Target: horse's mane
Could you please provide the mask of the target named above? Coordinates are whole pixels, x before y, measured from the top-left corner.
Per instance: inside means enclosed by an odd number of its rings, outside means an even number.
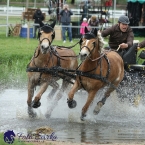
[[[101,32],[99,30],[97,33],[97,36],[99,40],[99,46],[100,48],[99,49],[101,54],[104,50],[104,45],[105,43],[103,37],[101,36]]]

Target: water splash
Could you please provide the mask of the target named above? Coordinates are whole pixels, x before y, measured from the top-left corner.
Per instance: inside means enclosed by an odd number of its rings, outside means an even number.
[[[145,79],[136,77],[133,75],[126,75],[127,79],[122,81],[120,86],[118,88],[120,92],[123,92],[120,94],[117,92],[115,90],[107,100],[105,104],[101,109],[100,113],[98,115],[94,115],[93,112],[94,108],[97,103],[97,102],[101,100],[107,88],[107,87],[103,89],[99,90],[96,96],[87,113],[86,122],[84,123],[89,123],[101,121],[125,122],[132,121],[136,122],[140,122],[145,121],[145,105],[144,107],[145,100],[144,95],[145,97],[145,85],[144,80]],[[0,101],[3,102],[0,106],[2,109],[1,114],[0,114],[4,120],[10,118],[27,119],[29,118],[27,112],[27,90],[23,89],[22,90],[16,89],[5,89],[0,95]],[[67,95],[66,93],[62,93],[63,96],[55,107],[50,117],[50,118],[54,119],[57,118],[61,118],[66,120],[69,122],[75,122],[82,123],[80,120],[81,112],[82,108],[85,103],[87,99],[87,93],[83,90],[76,92],[74,99],[77,101],[77,106],[73,109],[69,109],[67,103]],[[36,110],[38,116],[37,120],[46,119],[45,114],[50,105],[52,104],[55,99],[55,95],[51,100],[46,96],[49,94],[50,90],[49,88],[43,95],[41,101],[41,107],[37,109]],[[3,116],[3,112],[8,114]]]

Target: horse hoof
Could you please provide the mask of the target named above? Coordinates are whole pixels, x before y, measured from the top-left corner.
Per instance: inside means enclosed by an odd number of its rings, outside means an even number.
[[[37,116],[36,111],[35,113],[31,107],[28,107],[28,112],[29,118],[36,118]]]
[[[50,118],[51,115],[49,114],[45,114],[45,116],[47,119]]]
[[[37,114],[33,112],[34,113],[29,113],[29,118],[36,118],[37,116]]]
[[[67,103],[68,103],[68,107],[71,108],[71,109],[76,107],[77,103],[75,100],[68,100]]]
[[[93,113],[95,115],[99,114],[100,110],[96,110],[98,111],[94,110]]]
[[[81,121],[85,121],[85,119],[86,115],[84,114],[82,114],[81,118],[80,116]]]
[[[33,108],[37,108],[41,106],[41,102],[39,101],[35,102],[34,100],[31,105]]]
[[[93,113],[95,115],[96,115],[100,112],[100,108],[104,105],[103,104],[100,100],[97,104],[97,105],[94,110]]]
[[[52,113],[46,113],[45,116],[46,118],[50,118],[51,114]]]

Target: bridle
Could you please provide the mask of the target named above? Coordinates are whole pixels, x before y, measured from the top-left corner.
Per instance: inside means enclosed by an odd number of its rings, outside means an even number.
[[[42,27],[41,27],[39,31],[44,31],[46,33],[48,33],[53,32],[51,36],[52,38],[51,42],[48,38],[42,38],[44,39],[40,40],[41,34],[42,36],[41,32],[39,32],[39,37],[38,35],[39,39],[40,45],[43,41],[44,40],[46,39],[49,43],[49,47],[51,45],[55,37],[55,32],[51,26],[46,25]]]
[[[51,41],[47,38],[43,38],[44,39],[40,40],[39,39],[40,45],[43,41],[44,40],[46,39],[49,43],[49,47],[53,41],[53,38]]]
[[[90,56],[94,50],[96,46],[96,42],[93,42],[93,49],[92,50],[87,46],[85,46],[81,47],[82,39],[81,37],[80,44],[80,52],[83,48],[87,48],[87,49],[89,52],[89,56],[86,57],[89,57],[90,60],[91,58],[91,61],[95,61],[99,59],[103,56],[104,56],[104,54],[99,57],[97,57],[97,58],[92,60],[91,57],[90,59]],[[93,34],[89,32],[89,33],[86,34],[82,37],[85,38],[88,40],[93,39],[91,38],[95,38],[96,40],[96,36]],[[90,35],[90,36],[89,37],[89,35]],[[98,47],[99,47],[99,46],[98,45]]]
[[[84,46],[80,48],[80,52],[83,48],[87,48],[87,49],[89,52],[91,54],[95,48],[96,44],[97,43],[93,42],[94,44],[93,49],[91,51],[90,48],[88,46]]]

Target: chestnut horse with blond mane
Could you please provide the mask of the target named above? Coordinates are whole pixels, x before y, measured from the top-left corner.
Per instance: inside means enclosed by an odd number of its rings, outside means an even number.
[[[34,117],[37,115],[36,114],[33,110],[33,108],[37,108],[41,105],[40,101],[41,97],[48,87],[49,85],[53,87],[53,88],[49,95],[50,99],[52,97],[59,87],[56,81],[60,79],[61,78],[59,74],[57,74],[56,70],[50,69],[57,66],[66,69],[76,69],[78,65],[75,52],[71,49],[67,49],[62,47],[60,48],[57,46],[52,46],[51,44],[55,36],[55,33],[53,29],[55,25],[55,22],[49,25],[43,25],[41,22],[41,26],[39,36],[39,44],[35,52],[35,53],[27,67],[28,81],[28,96],[27,100],[28,108],[28,113],[30,117]],[[61,75],[63,79],[62,80],[62,85],[57,95],[56,96],[55,103],[50,110],[46,113],[46,117],[50,116],[54,106],[58,103],[56,102],[63,96],[62,91],[63,93],[70,83],[71,78],[70,77]],[[39,84],[40,88],[38,92],[35,96],[33,102],[32,99],[34,95],[34,90],[36,86],[38,86]]]
[[[88,93],[88,97],[86,102],[82,109],[81,118],[81,120],[84,120],[87,111],[90,105],[93,101],[95,96],[99,89],[100,89],[109,84],[109,87],[105,93],[101,101],[98,102],[93,112],[94,114],[98,114],[101,108],[105,103],[106,99],[109,97],[111,92],[114,91],[119,84],[122,80],[124,75],[124,64],[122,59],[118,53],[114,51],[107,51],[103,50],[103,38],[101,37],[101,33],[95,29],[91,30],[91,32],[88,32],[85,27],[85,29],[86,33],[80,41],[80,57],[82,61],[82,62],[79,68],[80,73],[78,74],[74,84],[68,95],[68,101],[67,101],[69,108],[73,108],[76,107],[76,101],[72,98],[74,98],[74,94],[79,90],[77,89],[84,88]],[[93,78],[98,78],[96,79]]]

